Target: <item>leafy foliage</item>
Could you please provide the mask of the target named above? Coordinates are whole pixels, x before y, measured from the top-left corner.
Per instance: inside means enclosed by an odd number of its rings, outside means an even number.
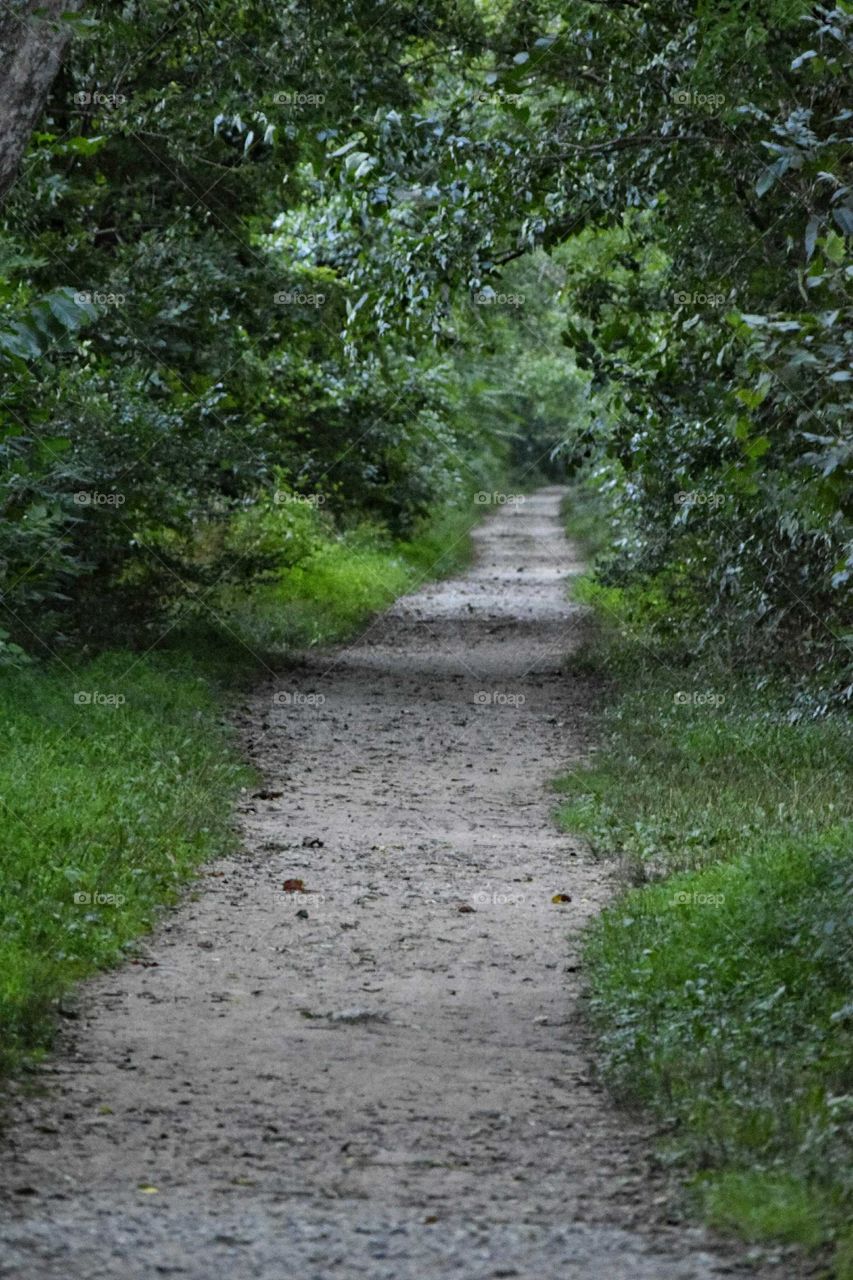
[[[370,5],[294,5],[274,10],[256,3],[197,5],[98,6],[58,78],[24,173],[6,209],[0,327],[3,600],[8,628],[19,642],[40,651],[70,637],[122,633],[149,644],[147,626],[159,631],[163,609],[217,603],[220,590],[305,561],[316,545],[299,495],[345,523],[367,517],[404,536],[432,508],[467,493],[466,462],[490,451],[487,443],[457,437],[448,420],[440,371],[418,357],[411,336],[386,337],[355,357],[340,335],[359,304],[351,282],[333,260],[319,262],[296,223],[316,209],[312,171],[336,145],[340,118],[411,103],[432,74],[400,65],[427,30],[453,29],[455,6],[399,6],[380,28]]]
[[[851,19],[847,11],[785,0],[726,9],[680,0],[663,13],[641,5],[444,3],[390,5],[380,21],[368,3],[179,4],[96,8],[71,48],[6,214],[0,353],[6,364],[3,447],[7,624],[22,640],[36,604],[50,606],[47,631],[58,637],[105,609],[140,624],[166,602],[257,572],[255,555],[210,554],[230,541],[220,528],[285,476],[294,491],[322,495],[336,520],[378,519],[402,535],[439,499],[469,489],[478,467],[559,454],[569,468],[598,465],[624,536],[610,580],[654,581],[668,603],[668,625],[706,643],[734,642],[743,656],[816,666],[837,697],[852,695],[839,670],[851,621],[849,282],[853,200],[844,165]],[[538,246],[550,254],[550,267],[509,265]],[[281,564],[297,563],[308,548],[289,538]],[[75,507],[74,492],[102,494],[103,500]],[[493,303],[524,292],[524,309]]]
[[[762,667],[759,707],[689,726],[639,699],[619,706],[614,763],[575,777],[566,822],[624,850],[638,880],[677,871],[686,892],[723,894],[732,911],[689,915],[670,909],[671,883],[636,890],[627,925],[618,908],[597,932],[596,999],[611,1073],[674,1119],[685,1158],[726,1171],[708,1185],[709,1213],[750,1230],[807,1220],[815,1239],[833,1232],[841,1194],[843,1071],[834,1034],[849,1012],[838,994],[850,977],[836,906],[850,879],[841,855],[843,790],[833,704],[851,700],[852,585],[849,140],[850,4],[744,0],[736,5],[533,0],[228,0],[95,1],[80,21],[0,225],[0,655],[12,662],[115,638],[143,648],[214,623],[219,661],[230,661],[226,633],[242,653],[330,638],[463,550],[475,490],[575,474],[600,498],[585,517],[607,555],[586,593],[659,661],[678,660],[683,685],[712,671]],[[119,713],[97,734],[70,723],[54,666],[9,686],[11,736],[38,783],[10,796],[37,834],[46,793],[64,842],[11,851],[15,900],[60,902],[77,877],[119,876],[130,905],[121,934],[77,916],[59,966],[41,961],[45,916],[8,914],[10,983],[0,991],[0,1012],[23,1043],[66,976],[107,959],[221,833],[190,826],[171,865],[173,806],[208,774],[220,799],[236,776],[188,723],[209,710],[178,678],[174,714],[145,718],[147,701],[170,702],[173,686],[154,664],[137,673],[143,763]],[[767,667],[820,691],[768,716]],[[31,708],[50,716],[80,759],[35,750]],[[122,822],[107,821],[79,769],[100,768]],[[139,797],[107,765],[138,766]],[[802,709],[828,716],[820,739]],[[808,806],[788,801],[806,778]],[[108,657],[90,678],[113,679]],[[114,871],[116,841],[132,850]]]
[[[572,465],[596,460],[614,498],[614,517],[625,533],[610,580],[654,581],[667,598],[669,628],[681,626],[698,643],[736,645],[744,659],[817,667],[827,688],[852,696],[841,667],[849,651],[851,510],[849,243],[853,204],[844,162],[849,120],[844,90],[850,67],[851,20],[845,9],[784,2],[726,10],[683,2],[660,12],[641,5],[579,4],[564,15],[547,3],[488,7],[484,44],[418,113],[382,115],[350,137],[326,183],[331,212],[314,230],[320,246],[348,231],[347,270],[369,301],[355,319],[355,330],[387,324],[400,295],[389,295],[384,275],[387,261],[406,283],[407,317],[423,314],[443,338],[456,336],[447,316],[447,291],[507,290],[507,263],[538,244],[546,246],[564,271],[562,336],[574,362],[589,375],[601,411],[590,434],[569,432],[565,450]],[[356,228],[368,228],[370,253],[357,240]],[[519,375],[537,359],[531,346]]]

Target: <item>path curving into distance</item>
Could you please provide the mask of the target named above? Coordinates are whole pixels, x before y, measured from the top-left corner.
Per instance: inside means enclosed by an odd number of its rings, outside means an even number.
[[[700,1280],[750,1274],[735,1257],[714,1254],[699,1229],[667,1224],[663,1192],[647,1156],[649,1144],[594,1083],[578,1010],[580,931],[609,895],[608,870],[555,828],[549,780],[582,752],[582,726],[591,691],[561,671],[562,657],[578,643],[583,613],[566,600],[565,578],[576,566],[559,517],[562,490],[546,487],[517,506],[499,508],[476,530],[477,559],[466,573],[403,598],[350,645],[305,655],[257,692],[241,717],[246,750],[265,776],[262,791],[242,805],[243,852],[200,874],[197,888],[145,945],[156,966],[128,966],[84,985],[81,1012],[42,1074],[46,1096],[16,1099],[4,1141],[0,1276],[24,1280],[148,1280],[152,1277],[252,1280],[492,1280]],[[302,880],[308,893],[284,892],[284,882]]]

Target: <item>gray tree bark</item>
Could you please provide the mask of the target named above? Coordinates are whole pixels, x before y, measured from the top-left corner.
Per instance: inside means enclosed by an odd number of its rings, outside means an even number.
[[[49,92],[72,34],[71,23],[62,20],[61,15],[76,12],[81,6],[83,0],[0,0],[0,201],[4,198],[15,179],[21,159]]]

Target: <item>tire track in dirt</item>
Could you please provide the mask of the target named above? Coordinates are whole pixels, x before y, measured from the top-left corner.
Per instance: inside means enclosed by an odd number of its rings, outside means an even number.
[[[561,672],[562,656],[578,642],[583,614],[566,600],[565,577],[575,566],[558,517],[562,491],[550,487],[488,518],[476,533],[477,557],[469,572],[400,600],[351,645],[305,656],[256,693],[240,720],[247,751],[265,776],[264,788],[242,805],[243,854],[215,865],[147,944],[157,967],[131,966],[84,985],[81,1016],[45,1070],[47,1096],[15,1101],[3,1174],[5,1220],[0,1229],[0,1275],[45,1280],[132,1280],[149,1276],[403,1280],[516,1276],[531,1280],[702,1280],[748,1273],[729,1251],[714,1254],[701,1230],[666,1224],[663,1187],[648,1158],[648,1135],[616,1113],[591,1075],[578,1004],[580,931],[609,896],[609,872],[554,828],[548,779],[579,754],[590,690]],[[285,881],[302,882],[306,892],[283,890]]]

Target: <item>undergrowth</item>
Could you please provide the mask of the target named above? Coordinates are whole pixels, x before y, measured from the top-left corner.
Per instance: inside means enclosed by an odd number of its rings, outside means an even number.
[[[849,923],[853,878],[851,859],[851,725],[839,714],[810,719],[792,711],[789,689],[737,673],[723,660],[670,650],[644,626],[643,613],[656,607],[640,593],[599,586],[591,575],[575,584],[575,594],[593,609],[592,639],[575,664],[600,676],[604,692],[598,745],[589,762],[560,780],[562,826],[587,837],[595,849],[622,862],[624,889],[591,930],[586,950],[590,1007],[605,1077],[620,1100],[652,1109],[667,1135],[660,1156],[681,1171],[707,1221],[755,1241],[786,1241],[811,1249],[835,1247],[834,1275],[850,1280],[853,1243],[848,1233],[851,1192],[853,964]]]

